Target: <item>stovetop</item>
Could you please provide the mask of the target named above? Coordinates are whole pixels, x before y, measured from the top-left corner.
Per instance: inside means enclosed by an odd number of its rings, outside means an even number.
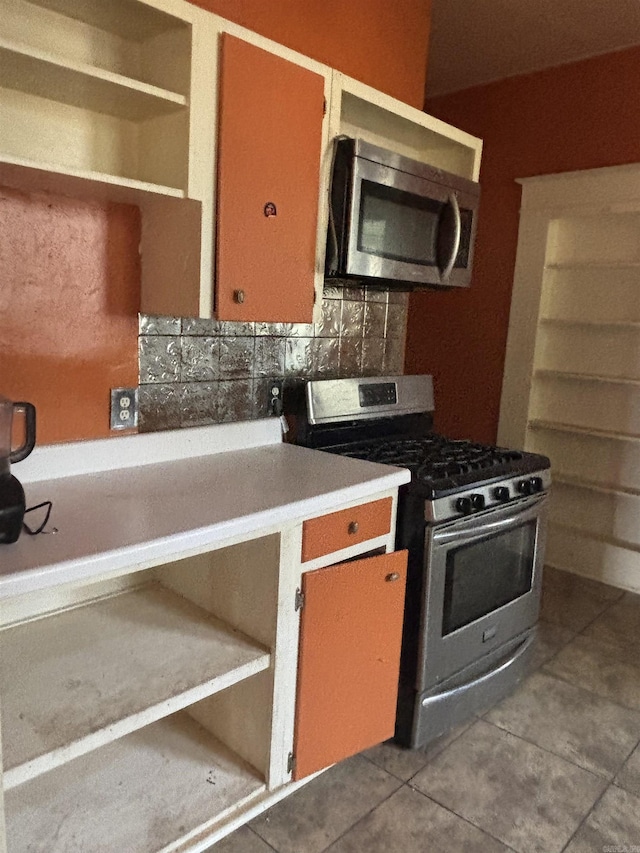
[[[425,496],[435,499],[471,484],[508,475],[527,474],[544,466],[544,459],[518,451],[475,443],[470,441],[448,439],[435,433],[431,433],[423,437],[400,437],[350,442],[322,448],[329,452],[375,462],[409,468],[412,473],[412,484],[425,488]]]
[[[546,457],[523,451],[446,438],[433,431],[433,389],[431,376],[399,376],[310,381],[306,385],[296,413],[298,420],[298,443],[328,452],[411,469],[412,482],[403,488],[425,500],[426,521],[437,522],[496,508],[544,492],[550,485],[550,462]]]

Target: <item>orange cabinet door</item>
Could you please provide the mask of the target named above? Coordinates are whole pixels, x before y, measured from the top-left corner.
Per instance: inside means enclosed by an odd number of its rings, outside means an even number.
[[[225,33],[222,37],[218,150],[216,246],[216,314],[218,319],[235,321],[252,320],[267,322],[312,322],[318,207],[320,184],[320,161],[324,107],[324,81],[321,76]]]
[[[299,779],[391,737],[394,733],[406,578],[407,552],[401,551],[344,563],[303,574],[304,605],[301,616],[301,625],[294,749],[295,762],[294,779]]]

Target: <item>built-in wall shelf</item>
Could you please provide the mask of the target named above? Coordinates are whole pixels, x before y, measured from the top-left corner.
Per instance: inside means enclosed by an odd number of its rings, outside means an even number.
[[[5,796],[5,813],[8,850],[12,853],[113,853],[118,850],[130,853],[163,853],[187,849],[185,842],[258,797],[266,788],[264,780],[258,773],[195,721],[184,711],[139,730],[7,792]]]
[[[531,419],[527,425],[527,429],[532,430],[550,430],[568,433],[586,437],[592,437],[608,439],[618,439],[624,441],[632,441],[640,443],[640,436],[636,436],[612,430],[601,430],[565,423],[558,421],[552,421],[541,419]]]
[[[186,107],[187,100],[185,96],[108,71],[51,54],[41,50],[0,38],[0,77],[5,87],[61,103],[114,116],[131,121],[141,121]]]
[[[575,373],[541,368],[536,370],[534,374],[535,377],[546,377],[560,380],[603,383],[624,384],[628,384],[640,387],[640,380],[628,377],[599,375],[582,373]]]
[[[570,173],[523,180],[520,229],[498,442],[507,445],[524,440],[524,448],[550,457],[554,484],[550,504],[550,524],[546,560],[551,565],[634,590],[640,588],[640,382],[640,214],[639,173],[637,165]]]
[[[640,330],[640,321],[610,320],[601,320],[574,318],[551,317],[541,316],[539,322],[545,325],[573,327],[573,326],[584,327],[588,329],[596,329],[609,328],[619,330],[629,329]]]
[[[627,261],[599,260],[590,260],[588,261],[570,261],[549,263],[545,265],[545,269],[550,270],[605,270],[636,269],[640,268],[640,261],[632,260]]]
[[[269,651],[169,590],[153,584],[14,627],[6,628],[2,634],[3,655],[0,670],[0,694],[3,700],[4,788],[8,789],[102,745],[228,687],[269,667]]]
[[[335,72],[333,78],[331,101],[330,138],[342,135],[363,139],[375,145],[392,150],[402,155],[472,180],[478,181],[482,144],[481,140],[455,128],[436,118],[416,109],[342,74]]]

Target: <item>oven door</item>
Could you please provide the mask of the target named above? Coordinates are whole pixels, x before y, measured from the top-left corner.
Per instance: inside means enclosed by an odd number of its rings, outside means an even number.
[[[425,541],[426,599],[423,606],[416,690],[423,692],[521,634],[536,623],[539,611],[547,516],[545,495],[537,495],[500,510],[491,510],[429,531]]]
[[[351,177],[351,202],[347,234],[346,252],[343,256],[344,275],[381,279],[419,285],[424,284],[458,286],[468,285],[470,279],[478,197],[459,189],[455,189],[361,157],[355,157]]]

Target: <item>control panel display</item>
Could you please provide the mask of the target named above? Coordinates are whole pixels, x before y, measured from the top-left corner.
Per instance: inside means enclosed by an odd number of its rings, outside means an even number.
[[[386,405],[397,403],[397,396],[396,383],[391,382],[380,383],[360,385],[358,389],[360,407],[366,407]]]

